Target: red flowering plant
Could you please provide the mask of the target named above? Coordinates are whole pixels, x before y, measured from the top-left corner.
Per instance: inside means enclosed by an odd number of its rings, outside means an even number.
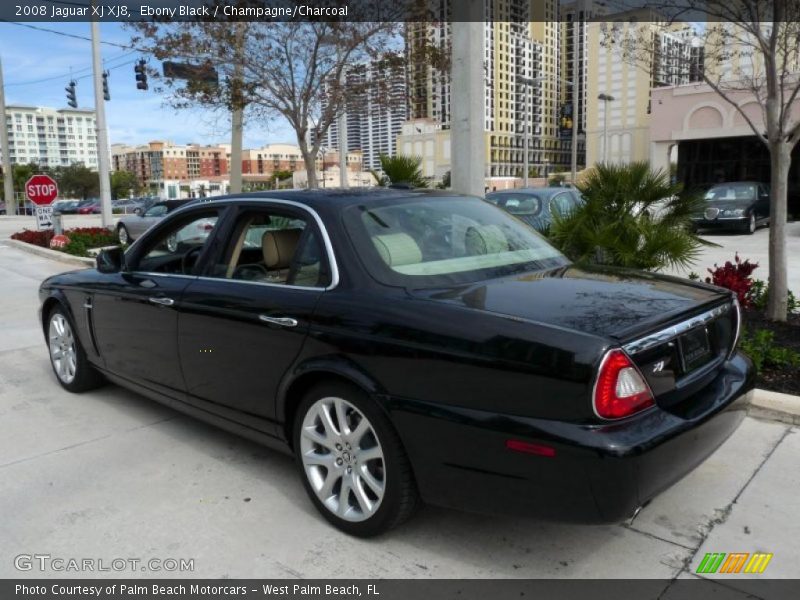
[[[714,269],[707,269],[712,276],[706,278],[706,282],[722,287],[726,288],[736,293],[740,304],[744,308],[750,307],[752,303],[750,294],[750,290],[753,284],[752,273],[759,266],[758,263],[751,263],[749,259],[741,260],[736,252],[733,264],[727,260],[723,266],[714,265]]]
[[[33,231],[24,228],[23,231],[12,234],[10,239],[18,240],[27,243],[47,248],[54,234],[52,230]]]
[[[56,249],[72,254],[82,256],[86,255],[87,249],[112,245],[117,243],[116,237],[110,230],[100,227],[78,227],[64,230],[64,234],[69,238],[69,242],[66,246]],[[11,238],[42,247],[49,248],[51,239],[55,233],[51,230],[35,231],[24,229],[23,231],[12,234]]]

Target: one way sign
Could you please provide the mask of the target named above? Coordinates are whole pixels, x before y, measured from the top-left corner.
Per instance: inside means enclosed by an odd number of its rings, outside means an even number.
[[[52,205],[40,206],[36,206],[37,230],[48,230],[53,229],[53,209]]]

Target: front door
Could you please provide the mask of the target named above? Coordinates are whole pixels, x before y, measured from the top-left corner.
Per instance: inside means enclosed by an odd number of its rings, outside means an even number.
[[[317,302],[329,282],[328,261],[316,224],[304,209],[277,203],[264,208],[242,207],[225,245],[206,275],[191,283],[184,294],[178,327],[181,361],[190,400],[206,401],[266,419],[275,418],[275,396],[282,377],[300,352]]]
[[[94,294],[92,306],[92,318],[98,349],[107,370],[145,385],[167,388],[161,391],[183,391],[185,387],[179,361],[177,339],[178,312],[185,289],[195,278],[193,269],[217,220],[217,211],[206,210],[172,222],[142,241],[144,246],[137,248],[126,271],[114,275],[114,282]]]

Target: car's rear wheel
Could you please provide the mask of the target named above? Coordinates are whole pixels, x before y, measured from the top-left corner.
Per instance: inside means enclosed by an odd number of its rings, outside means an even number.
[[[312,501],[325,518],[338,528],[350,534],[363,537],[378,535],[400,524],[412,515],[420,502],[409,461],[397,434],[386,416],[362,390],[344,383],[331,382],[311,388],[298,407],[293,434],[294,446],[304,484]]]
[[[51,311],[48,318],[48,345],[51,364],[59,383],[70,392],[80,392],[89,390],[100,386],[104,382],[102,375],[90,364],[75,332],[72,323],[63,308],[59,306]]]
[[[125,225],[120,224],[117,229],[117,236],[120,243],[124,245],[130,243],[131,239],[128,231]]]

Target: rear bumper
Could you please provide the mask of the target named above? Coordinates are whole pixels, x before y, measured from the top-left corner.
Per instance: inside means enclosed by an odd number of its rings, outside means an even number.
[[[635,510],[694,469],[708,457],[734,432],[744,417],[754,383],[754,374],[750,360],[738,353],[722,369],[718,377],[679,407],[667,409],[655,408],[628,419],[610,424],[577,424],[497,414],[401,400],[388,400],[388,407],[410,457],[421,494],[431,504],[481,512],[530,515],[559,520],[591,523],[620,522],[633,514]],[[516,453],[504,447],[509,438],[547,445],[555,449],[555,457]]]

